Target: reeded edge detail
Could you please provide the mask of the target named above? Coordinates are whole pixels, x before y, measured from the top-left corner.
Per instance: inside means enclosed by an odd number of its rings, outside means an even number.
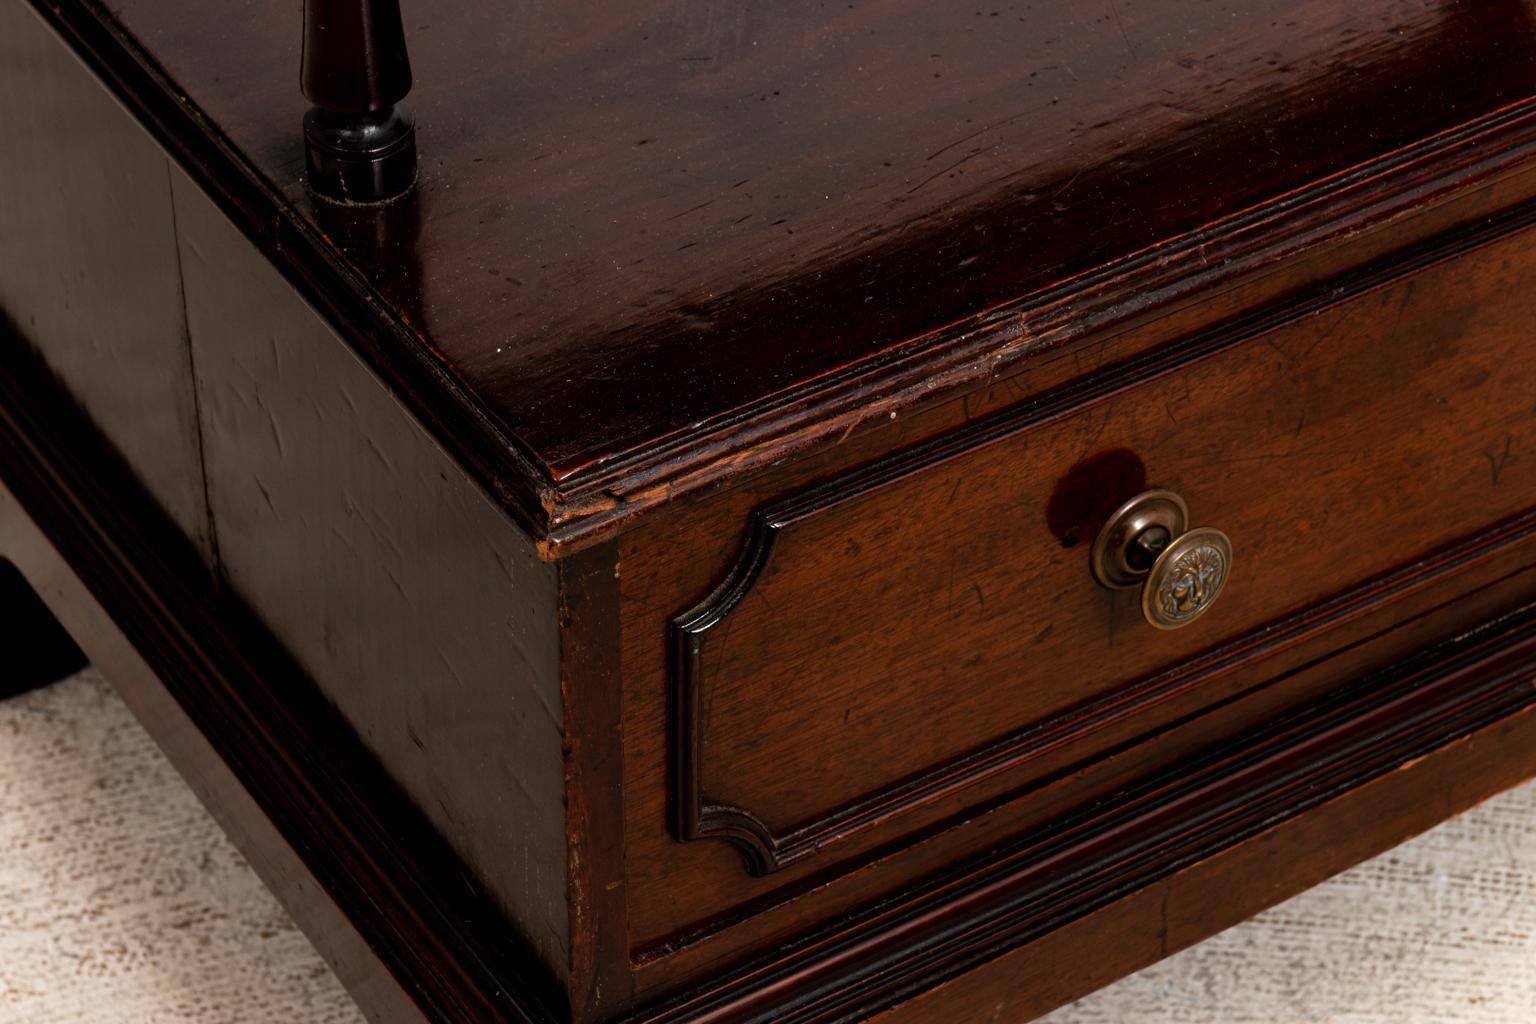
[[[707,485],[785,450],[766,441],[773,437],[786,446],[805,446],[847,427],[849,420],[825,413],[827,408],[843,411],[848,393],[866,395],[870,377],[879,379],[890,408],[900,408],[933,395],[935,378],[956,389],[983,373],[990,379],[1039,346],[1009,345],[1024,323],[1024,334],[1061,347],[1122,320],[1126,308],[1139,302],[1171,303],[1209,284],[1208,269],[1219,261],[1235,276],[1305,248],[1320,223],[1356,223],[1355,235],[1421,204],[1426,182],[1461,177],[1484,179],[1526,159],[1536,140],[1536,100],[1530,100],[1355,167],[1339,176],[1241,212],[1146,251],[1112,262],[1067,286],[1028,295],[955,326],[943,342],[818,386],[795,390],[793,403],[778,395],[729,416],[700,423],[698,431],[667,444],[599,461],[560,479],[561,508],[551,515],[543,543],[552,555],[593,543],[607,531],[620,530],[653,505]],[[1279,323],[1336,305],[1386,280],[1393,280],[1451,252],[1460,252],[1530,225],[1536,216],[1516,204],[1447,231],[1432,232],[1398,253],[1373,254],[1351,269],[1347,287],[1317,285],[1315,292],[1301,299],[1271,299]],[[1156,377],[1188,357],[1240,343],[1267,328],[1265,322],[1208,325],[1221,339],[1206,338],[1154,370],[1139,359],[1098,376],[1105,391]],[[975,443],[1026,425],[1033,418],[1010,409],[994,419],[968,425]],[[979,358],[989,338],[1006,352],[1005,357]],[[1045,395],[1029,412],[1043,413],[1053,395]],[[924,372],[899,372],[908,362],[924,364]],[[1273,231],[1261,241],[1254,241],[1256,224]],[[1066,287],[1090,300],[1067,302]],[[1454,187],[1458,200],[1474,190]]]
[[[1497,744],[1518,715],[1536,709],[1536,606],[1529,606],[1371,674],[1095,806],[1087,817],[1067,816],[949,874],[914,886],[753,962],[720,971],[662,1003],[619,1014],[622,1024],[693,1024],[727,1019],[752,1024],[822,1024],[864,1018],[1045,935],[1321,805],[1395,772],[1422,772],[1419,762],[1436,752],[1467,759],[1472,735]],[[503,926],[491,940],[480,933],[484,903],[444,902],[429,884],[437,858],[397,849],[398,840],[419,830],[390,824],[410,803],[375,799],[370,773],[333,775],[324,769],[340,753],[332,743],[303,742],[322,718],[297,717],[272,697],[303,691],[301,676],[272,648],[212,628],[213,601],[199,600],[172,547],[162,542],[172,529],[122,468],[84,451],[75,434],[40,429],[35,391],[13,386],[9,364],[0,378],[0,472],[28,515],[49,525],[47,540],[125,632],[171,696],[180,701],[298,857],[322,876],[321,888],[434,1020],[500,1020],[550,1024],[569,1015],[557,983],[523,984],[517,973],[541,974],[537,962]],[[1492,557],[1502,544],[1536,535],[1536,515],[1525,515],[1478,541],[1439,556],[1442,569],[1468,557]],[[1401,574],[1414,585],[1424,585],[1424,565]],[[979,906],[976,893],[999,896]]]

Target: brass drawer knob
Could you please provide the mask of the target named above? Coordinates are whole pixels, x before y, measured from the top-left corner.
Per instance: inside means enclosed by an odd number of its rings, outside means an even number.
[[[1221,531],[1210,527],[1187,529],[1188,507],[1180,496],[1168,490],[1150,490],[1123,504],[1110,518],[1095,540],[1091,554],[1091,568],[1098,583],[1113,589],[1143,588],[1141,604],[1144,617],[1154,627],[1167,630],[1184,627],[1204,613],[1217,600],[1230,574],[1232,551],[1230,539]]]

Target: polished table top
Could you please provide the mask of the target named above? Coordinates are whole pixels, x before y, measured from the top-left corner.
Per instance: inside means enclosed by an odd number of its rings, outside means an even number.
[[[973,381],[1029,347],[1028,330],[987,321],[985,313],[1535,94],[1536,5],[1526,0],[1424,3],[1419,0],[1320,0],[997,5],[974,9],[914,0],[838,4],[709,5],[655,0],[573,4],[407,3],[405,11],[422,157],[418,192],[387,213],[362,214],[315,201],[302,183],[299,11],[251,1],[212,9],[191,0],[122,0],[112,14],[262,183],[300,232],[271,246],[279,263],[310,247],[333,272],[358,284],[371,312],[444,373],[443,386],[474,413],[471,424],[514,452],[539,517],[584,481],[616,480],[634,463],[722,458],[722,438],[772,431],[812,393],[862,380],[859,401],[897,384],[890,368],[954,349]]]

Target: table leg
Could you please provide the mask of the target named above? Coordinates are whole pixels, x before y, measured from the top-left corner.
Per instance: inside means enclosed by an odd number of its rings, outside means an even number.
[[[83,653],[12,563],[0,557],[0,699],[12,697],[63,678],[83,668],[87,662]]]

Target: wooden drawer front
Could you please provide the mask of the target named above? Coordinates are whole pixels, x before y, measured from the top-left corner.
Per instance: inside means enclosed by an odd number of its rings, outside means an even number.
[[[759,511],[739,563],[711,597],[673,623],[675,715],[674,827],[682,839],[716,836],[737,842],[754,872],[771,871],[885,822],[898,837],[901,816],[1003,771],[1025,782],[1031,757],[1067,742],[1092,757],[1096,730],[1129,717],[1154,730],[1160,703],[1201,685],[1201,654],[1244,639],[1536,505],[1536,235],[1526,231],[1447,258],[1270,325],[1191,343],[1094,394],[1063,397]],[[1148,486],[1173,489],[1188,501],[1193,525],[1224,529],[1236,548],[1231,582],[1211,612],[1184,629],[1162,633],[1141,621],[1137,591],[1108,591],[1090,578],[1089,547],[1110,510]]]

